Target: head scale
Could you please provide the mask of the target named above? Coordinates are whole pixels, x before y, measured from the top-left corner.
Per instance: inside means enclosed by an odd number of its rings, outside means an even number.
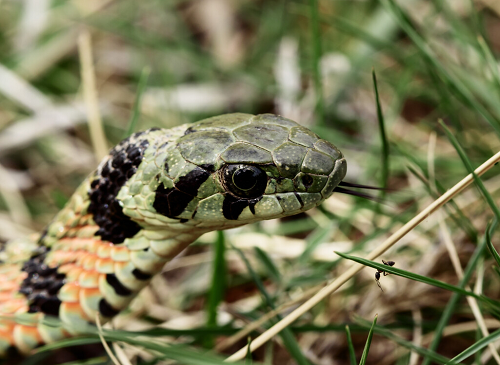
[[[170,224],[179,223],[188,228],[193,226],[201,230],[226,229],[257,221],[297,214],[318,205],[332,194],[333,190],[344,178],[346,171],[346,162],[341,152],[329,142],[321,139],[311,131],[288,119],[269,114],[253,115],[238,113],[214,117],[186,126],[182,126],[169,130],[154,131],[149,138],[150,143],[136,174],[119,193],[118,198],[124,207],[124,213],[128,215],[127,204],[142,206],[141,214],[147,214],[150,222],[156,220]]]
[[[290,120],[269,114],[254,116],[246,114],[230,114],[207,119],[191,125],[170,149],[159,177],[160,184],[153,205],[155,210],[172,218],[188,219],[197,225],[231,227],[254,221],[296,214],[317,205],[330,196],[333,190],[344,177],[346,170],[345,160],[339,150],[307,129]]]

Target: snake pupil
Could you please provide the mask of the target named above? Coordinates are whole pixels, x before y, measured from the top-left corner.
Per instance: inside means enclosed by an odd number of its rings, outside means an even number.
[[[241,169],[236,171],[233,176],[233,181],[236,187],[237,187],[243,190],[248,190],[254,187],[257,181],[257,177],[258,173],[255,170],[247,168],[243,168]]]
[[[226,166],[223,176],[227,187],[234,195],[243,198],[256,198],[264,194],[267,184],[267,175],[263,170],[256,166],[232,164]]]

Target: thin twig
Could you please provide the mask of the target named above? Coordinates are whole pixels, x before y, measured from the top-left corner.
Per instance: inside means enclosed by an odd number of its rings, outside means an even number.
[[[93,62],[92,50],[90,34],[87,30],[82,30],[78,39],[78,44],[81,66],[81,72],[83,92],[88,114],[90,134],[95,153],[98,160],[100,160],[107,155],[107,144],[102,124],[98,100]]]
[[[468,322],[455,324],[446,326],[444,330],[442,336],[444,337],[448,337],[463,333],[476,331],[478,327],[476,321],[470,321]],[[500,321],[493,319],[485,319],[485,323],[488,328],[494,330],[500,328]],[[431,342],[435,335],[435,332],[424,334],[422,342],[423,345],[427,345]]]
[[[306,302],[264,333],[255,339],[250,346],[250,351],[252,352],[257,349],[282,330],[291,324],[309,310],[339,288],[357,273],[363,269],[363,265],[355,263],[347,270],[329,285],[322,289]],[[469,174],[462,180],[435,201],[425,209],[388,238],[385,242],[366,256],[366,259],[373,260],[385,252],[415,227],[450,200],[462,191],[474,181],[473,175]],[[500,151],[475,170],[475,175],[480,176],[493,167],[496,163],[500,161]],[[231,362],[243,359],[248,351],[246,346],[225,360]]]
[[[420,308],[416,308],[412,310],[412,317],[414,324],[415,322],[413,333],[413,339],[412,343],[416,346],[421,347],[422,343],[422,314]],[[418,364],[419,355],[416,351],[411,351],[409,362],[408,361],[409,365],[414,365]]]
[[[100,317],[98,312],[95,317],[95,321],[98,331],[99,337],[105,350],[112,361],[115,365],[122,365],[114,355],[103,336],[102,327],[100,320]]]
[[[12,219],[15,223],[29,227],[31,224],[31,215],[23,196],[16,182],[11,175],[9,171],[0,164],[0,194],[3,198],[9,210]]]
[[[112,345],[117,357],[121,362],[122,365],[132,365],[131,361],[128,358],[124,350],[119,346],[117,342],[113,342]]]

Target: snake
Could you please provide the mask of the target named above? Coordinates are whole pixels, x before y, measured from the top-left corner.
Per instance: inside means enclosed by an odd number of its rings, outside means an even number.
[[[346,160],[338,148],[301,125],[289,119],[271,114],[254,115],[235,112],[168,129],[154,128],[133,134],[111,149],[98,166],[79,186],[68,201],[37,239],[20,239],[7,242],[0,253],[0,356],[7,357],[13,352],[28,356],[37,347],[83,333],[99,319],[103,324],[121,312],[166,264],[204,233],[233,228],[255,222],[298,214],[319,205],[339,189],[347,170]],[[60,325],[49,325],[47,319],[56,318]]]

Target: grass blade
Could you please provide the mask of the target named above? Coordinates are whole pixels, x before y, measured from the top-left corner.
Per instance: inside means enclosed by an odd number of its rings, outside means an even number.
[[[125,138],[131,135],[135,130],[140,114],[140,109],[143,92],[144,92],[151,70],[150,68],[146,66],[143,69],[140,76],[136,95],[136,99],[135,99],[133,112],[126,131],[124,137]]]
[[[482,352],[484,352],[480,350],[475,353],[475,357],[474,361],[476,365],[481,365],[481,360]],[[482,334],[480,329],[478,327],[477,330],[475,332],[475,340],[476,342],[480,340],[482,338]]]
[[[315,248],[322,243],[329,237],[331,236],[332,232],[337,226],[336,224],[328,224],[328,225],[316,228],[307,238],[306,241],[306,246],[299,259],[301,263],[305,263],[310,257]]]
[[[491,241],[491,237],[490,236],[492,232],[491,222],[490,222],[487,227],[485,235],[486,235],[486,242],[488,249],[493,257],[497,263],[497,264],[500,268],[500,256],[497,251],[493,245]]]
[[[346,335],[349,353],[350,363],[350,365],[356,365],[356,358],[355,351],[351,336],[349,325],[346,325],[345,328]]]
[[[497,206],[493,199],[487,190],[482,181],[474,172],[474,170],[470,161],[456,138],[447,127],[442,120],[438,120],[440,124],[444,130],[448,138],[453,145],[460,157],[468,172],[472,173],[475,182],[478,187],[498,220],[500,220],[500,211]]]
[[[213,354],[205,351],[201,351],[184,345],[167,345],[160,341],[153,339],[142,340],[133,332],[118,331],[104,330],[103,335],[106,341],[118,341],[127,343],[133,346],[137,346],[154,353],[160,359],[171,359],[183,364],[198,365],[222,365],[226,364],[222,357]],[[37,349],[37,353],[49,351],[59,348],[83,344],[99,343],[101,341],[96,334],[75,338],[71,338],[59,341],[55,343],[46,345]],[[240,365],[243,365],[243,362],[236,362]]]
[[[372,339],[373,335],[374,328],[376,324],[378,317],[378,315],[376,315],[373,321],[372,325],[368,334],[367,340],[362,355],[359,365],[365,365],[368,354]]]
[[[497,61],[494,56],[491,49],[488,45],[483,37],[479,35],[478,42],[481,50],[487,63],[493,77],[494,82],[498,92],[500,95],[500,71],[498,70],[498,66]]]
[[[489,344],[499,339],[500,339],[500,329],[490,334],[490,335],[483,338],[476,342],[458,355],[451,359],[449,363],[455,362],[459,362],[464,360],[471,356],[485,347]]]
[[[460,100],[473,109],[485,119],[498,134],[500,134],[500,123],[481,103],[476,100],[468,88],[459,80],[450,73],[446,69],[440,62],[438,58],[433,52],[426,41],[417,31],[413,26],[407,15],[394,0],[382,0],[382,4],[393,14],[401,27],[419,50],[425,61],[436,70],[438,74],[443,80],[451,92]]]
[[[161,353],[164,359],[170,359],[175,360],[180,363],[194,365],[223,365],[224,363],[221,357],[206,352],[202,352],[190,347],[180,345],[172,346],[165,346],[165,344],[160,342],[137,340],[136,338],[119,336],[109,332],[105,337],[107,340],[114,341],[123,341],[135,346],[139,346],[152,351]],[[238,363],[241,365],[244,363],[240,362]]]
[[[426,359],[442,364],[446,364],[450,362],[450,359],[438,354],[433,351],[417,346],[411,342],[404,339],[396,335],[390,330],[387,328],[375,325],[374,328],[374,333],[385,337],[404,347],[417,353]],[[356,318],[356,320],[359,324],[367,329],[370,327],[370,323],[362,318]]]
[[[492,300],[484,296],[475,294],[460,287],[445,283],[438,280],[410,272],[397,268],[361,258],[335,251],[339,256],[359,263],[368,266],[393,274],[412,280],[421,282],[460,294],[473,297],[485,303],[488,303],[498,308],[499,304]]]
[[[208,295],[207,308],[207,327],[215,327],[217,324],[217,310],[219,305],[223,298],[226,286],[226,273],[225,250],[225,243],[224,234],[222,231],[218,231],[214,249],[215,253],[213,268],[212,284]],[[213,337],[207,335],[204,342],[207,347],[212,347],[213,343],[212,344]]]
[[[248,349],[247,354],[245,360],[245,364],[252,364],[252,353],[250,351],[251,339],[250,335],[247,339],[247,347]]]
[[[380,135],[382,147],[382,161],[381,170],[382,178],[381,185],[384,189],[387,187],[389,172],[389,144],[387,138],[385,126],[385,122],[380,102],[376,74],[374,69],[372,69],[372,78],[374,86],[375,95],[377,110],[377,119],[378,117]],[[381,190],[381,200],[385,194],[385,190]]]
[[[323,94],[323,90],[321,76],[320,63],[322,55],[321,35],[319,15],[318,4],[318,0],[309,0],[310,8],[310,15],[311,31],[313,51],[312,60],[313,80],[315,89],[316,105],[316,109],[318,125],[324,125],[325,121],[325,116]]]
[[[280,334],[283,340],[285,346],[289,351],[291,356],[296,360],[299,365],[309,365],[309,363],[303,354],[290,328],[285,328]],[[261,293],[267,306],[274,310],[275,306],[273,301],[271,297],[266,290],[264,285],[261,280],[242,251],[236,247],[232,246],[232,247],[238,254],[244,263],[248,271],[251,276],[257,287]],[[278,320],[281,320],[282,316],[277,315]],[[250,352],[250,348],[247,344],[247,352]]]
[[[271,258],[263,250],[256,246],[255,245],[254,250],[256,256],[259,260],[266,270],[267,274],[271,277],[273,281],[277,283],[281,283],[281,275],[278,269],[274,264]]]

